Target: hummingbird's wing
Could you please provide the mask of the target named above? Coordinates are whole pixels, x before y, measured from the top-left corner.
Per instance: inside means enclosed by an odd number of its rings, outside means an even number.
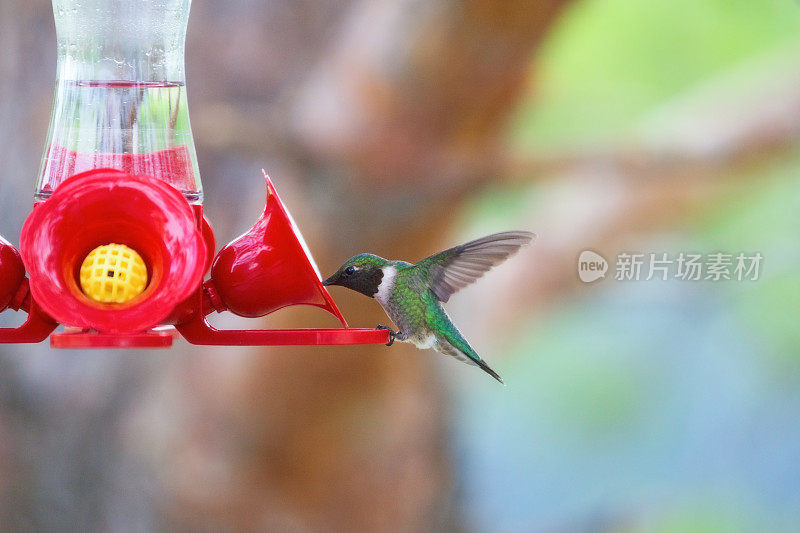
[[[491,235],[446,250],[422,260],[415,264],[417,280],[427,285],[440,301],[447,302],[452,294],[472,283],[493,267],[499,264],[518,251],[520,247],[529,244],[536,235],[525,231],[510,231]]]

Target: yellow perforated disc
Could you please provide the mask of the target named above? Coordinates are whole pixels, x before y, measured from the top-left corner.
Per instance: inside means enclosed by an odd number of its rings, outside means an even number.
[[[131,300],[143,292],[147,284],[148,275],[145,264],[138,253],[125,245],[112,243],[95,248],[89,253],[82,263],[80,271],[80,282],[83,292],[92,300],[102,303],[124,303]]]

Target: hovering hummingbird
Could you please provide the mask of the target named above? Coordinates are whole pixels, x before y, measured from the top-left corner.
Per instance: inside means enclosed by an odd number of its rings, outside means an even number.
[[[431,348],[469,364],[476,365],[503,384],[502,378],[473,350],[453,323],[441,304],[448,301],[452,294],[472,283],[493,267],[499,264],[518,251],[520,247],[529,244],[536,235],[523,231],[511,231],[491,235],[442,251],[414,264],[403,261],[388,260],[372,254],[363,253],[350,258],[331,276],[322,283],[327,286],[339,285],[375,298],[398,328],[397,333],[387,326],[379,325],[377,329],[387,329],[390,333],[389,347],[395,340],[409,342],[421,349]]]

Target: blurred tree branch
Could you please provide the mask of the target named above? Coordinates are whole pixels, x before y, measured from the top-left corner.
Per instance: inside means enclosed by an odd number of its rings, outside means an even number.
[[[532,52],[565,1],[487,3],[483,2],[380,1],[354,2],[342,17],[340,27],[309,73],[295,86],[286,87],[263,123],[231,108],[219,114],[243,121],[226,129],[250,140],[253,154],[266,148],[284,163],[283,173],[294,178],[299,216],[324,271],[357,251],[368,250],[396,257],[418,257],[429,252],[431,244],[442,238],[470,180],[490,180],[488,160],[496,160],[504,126],[526,84]],[[251,360],[244,413],[251,453],[243,459],[252,498],[273,499],[276,489],[281,495],[281,505],[304,519],[312,529],[339,527],[373,531],[453,529],[458,521],[450,512],[450,477],[442,412],[445,407],[429,355],[398,345],[389,356],[383,347],[317,350],[284,348],[267,358]],[[372,324],[382,319],[374,303],[340,292],[335,295],[352,324]],[[298,311],[276,321],[296,324],[306,313]],[[273,506],[266,516],[281,516]]]
[[[542,176],[552,176],[571,169],[601,165],[613,167],[634,179],[670,178],[688,174],[716,175],[792,149],[800,135],[800,70],[776,70],[765,74],[745,69],[732,79],[728,76],[708,83],[666,104],[649,116],[631,139],[622,146],[608,146],[579,153],[547,155],[506,153],[501,175],[511,183],[527,182]]]
[[[550,157],[507,154],[503,185],[516,188],[540,181],[559,182],[561,187],[549,187],[548,197],[538,199],[547,207],[530,214],[521,224],[533,228],[543,236],[533,248],[524,251],[520,260],[508,266],[505,277],[491,277],[473,289],[476,298],[491,302],[505,302],[486,314],[490,319],[469,324],[476,336],[488,342],[492,332],[520,320],[520,309],[546,309],[548,304],[581,287],[575,273],[576,253],[587,248],[607,252],[623,249],[637,235],[685,224],[714,200],[737,188],[755,186],[744,182],[749,170],[791,157],[796,152],[800,133],[800,72],[777,69],[770,75],[756,75],[745,69],[732,77],[724,76],[670,102],[648,117],[629,146],[599,149],[592,153],[560,154]],[[522,289],[512,281],[524,276],[531,281]]]

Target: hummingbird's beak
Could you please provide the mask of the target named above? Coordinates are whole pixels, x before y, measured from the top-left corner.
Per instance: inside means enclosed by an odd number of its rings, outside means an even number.
[[[338,270],[336,272],[323,281],[322,280],[322,285],[325,286],[339,285],[339,281],[341,281],[341,274]]]

